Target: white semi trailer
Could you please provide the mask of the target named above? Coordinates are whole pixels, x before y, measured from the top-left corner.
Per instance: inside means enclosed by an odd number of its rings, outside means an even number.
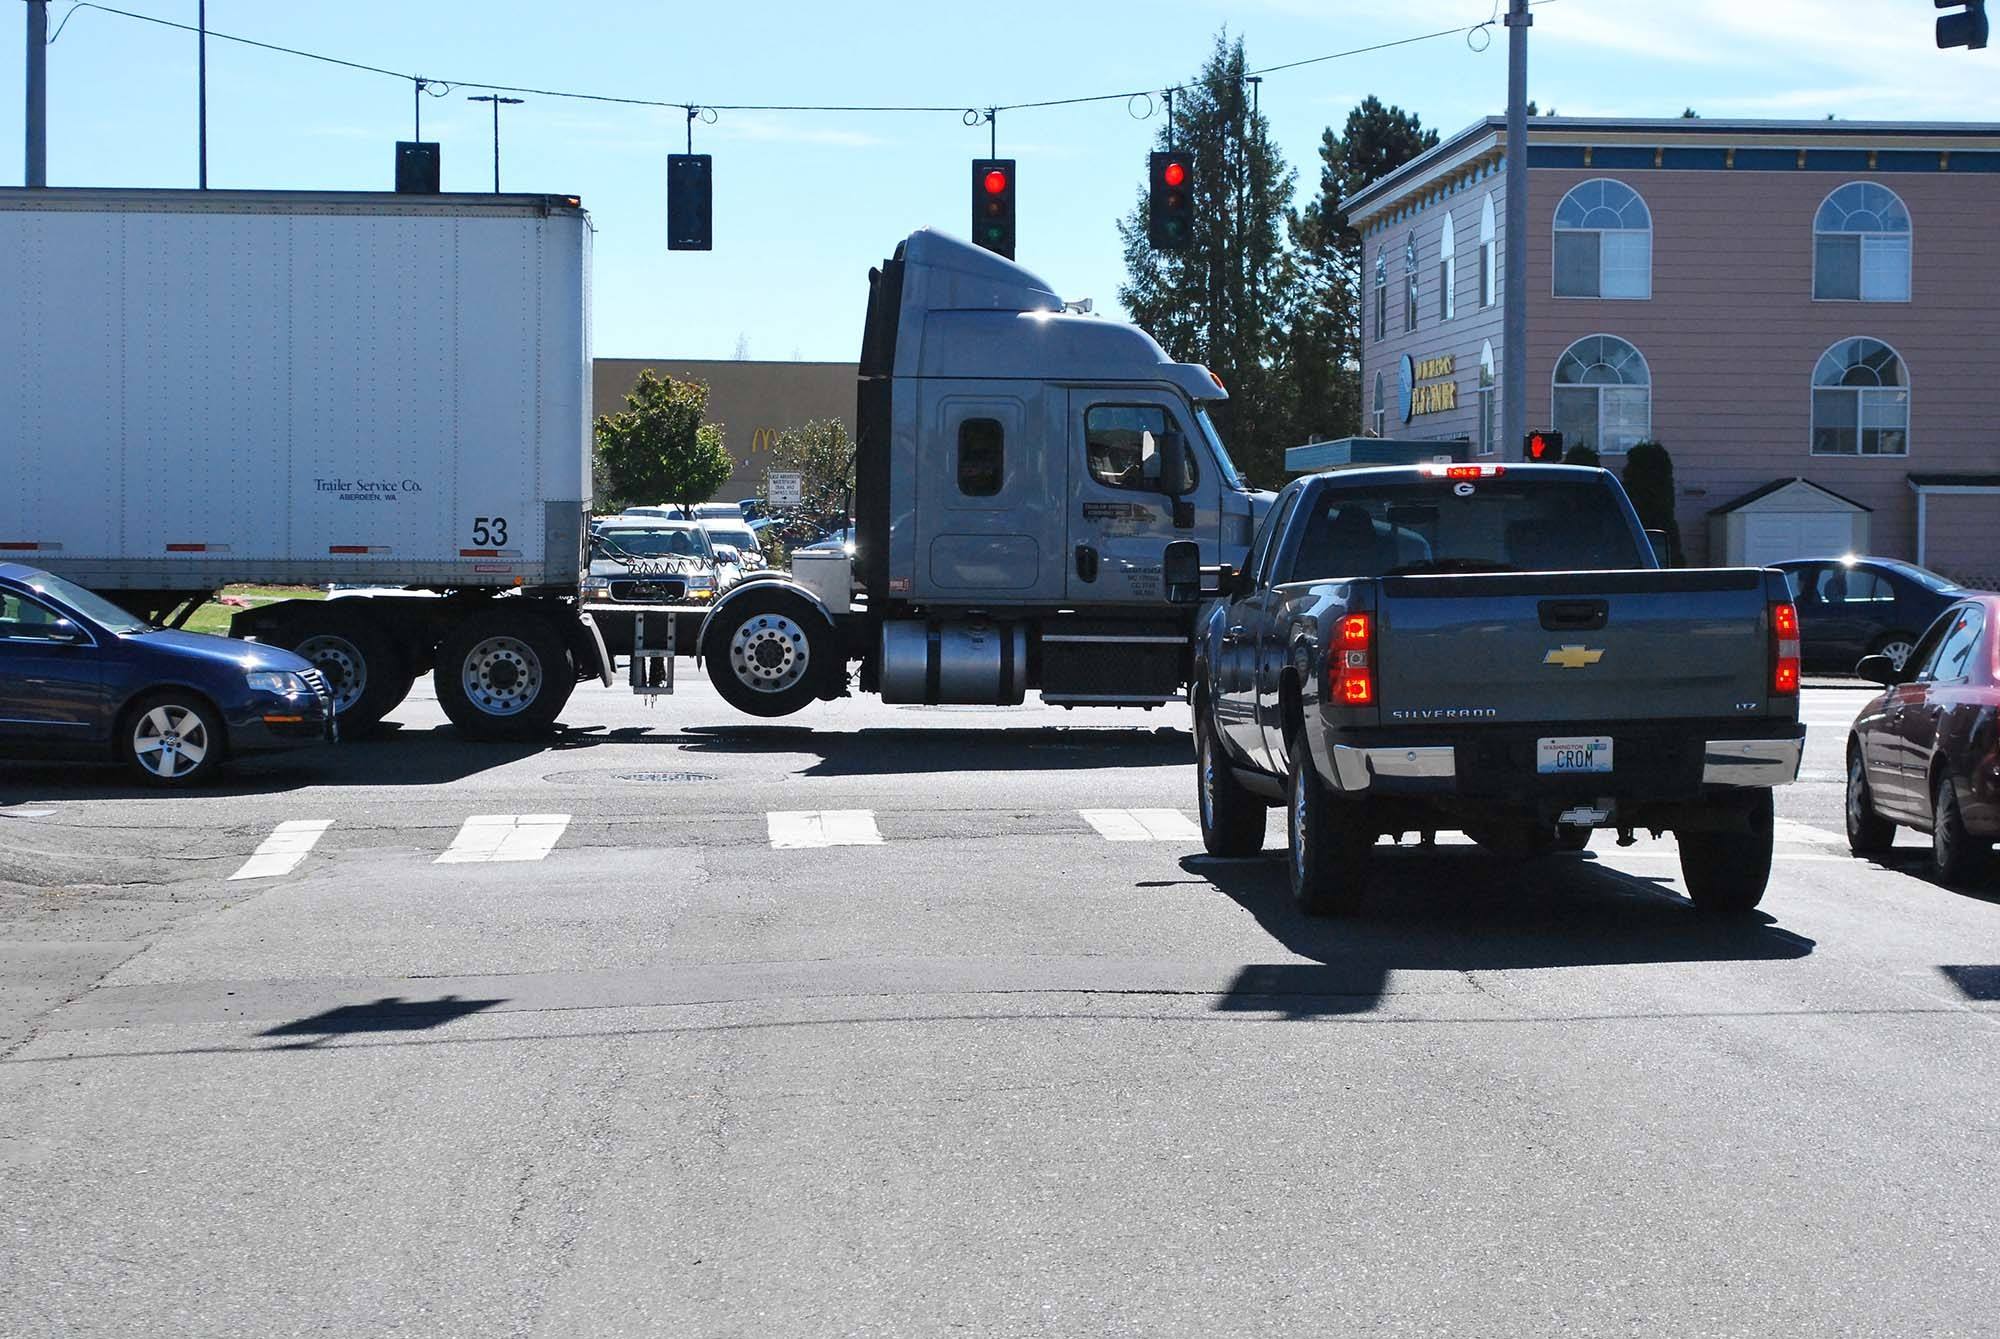
[[[412,593],[282,602],[238,620],[237,632],[296,649],[328,672],[346,728],[370,726],[405,696],[415,675],[435,667],[439,701],[461,729],[490,738],[535,734],[550,727],[579,677],[609,673],[605,657],[576,604],[591,492],[590,221],[574,197],[13,189],[0,192],[0,427],[10,468],[0,495],[0,556],[53,570],[160,621],[183,618],[227,583],[412,587]]]

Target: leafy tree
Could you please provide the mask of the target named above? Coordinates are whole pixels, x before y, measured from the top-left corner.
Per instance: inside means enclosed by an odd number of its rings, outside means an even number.
[[[1274,348],[1278,342],[1291,279],[1284,224],[1293,178],[1269,140],[1267,119],[1250,108],[1243,43],[1220,36],[1197,78],[1174,95],[1171,144],[1192,157],[1194,230],[1190,248],[1178,253],[1155,252],[1147,240],[1147,189],[1142,184],[1134,211],[1119,223],[1128,275],[1118,294],[1135,322],[1154,336],[1174,359],[1204,363],[1227,385],[1230,399],[1218,413],[1234,455],[1252,478],[1273,483],[1281,477],[1288,399]],[[1168,148],[1169,127],[1163,124],[1155,139],[1158,148]]]
[[[1687,107],[1681,114],[1681,119],[1699,119],[1699,114],[1693,107]]]
[[[1670,562],[1677,565],[1682,561],[1682,547],[1675,514],[1676,487],[1670,455],[1664,446],[1654,441],[1636,443],[1629,449],[1621,478],[1645,529],[1665,531]]]
[[[1329,127],[1321,135],[1319,191],[1291,220],[1295,280],[1280,349],[1292,406],[1288,443],[1349,435],[1359,431],[1363,410],[1359,366],[1369,288],[1362,270],[1362,240],[1339,203],[1437,144],[1437,133],[1423,128],[1419,118],[1370,95],[1351,110],[1339,136]]]
[[[846,526],[854,482],[854,446],[840,420],[811,420],[801,426],[782,430],[768,455],[766,477],[759,481],[757,494],[762,512],[773,520],[762,532],[765,546],[774,562],[796,545],[816,540],[827,531]],[[795,508],[774,508],[769,503],[768,471],[795,472],[801,475],[801,505]]]
[[[690,514],[694,505],[707,500],[730,478],[735,464],[723,442],[721,426],[704,421],[709,393],[705,383],[659,378],[652,369],[644,369],[626,400],[627,410],[597,418],[595,472],[599,492],[612,507],[674,503]]]

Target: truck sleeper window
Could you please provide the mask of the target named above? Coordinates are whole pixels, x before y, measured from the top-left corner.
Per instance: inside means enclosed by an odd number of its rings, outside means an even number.
[[[1104,486],[1154,492],[1159,492],[1162,462],[1158,443],[1173,425],[1164,409],[1156,406],[1100,405],[1085,411],[1086,465],[1092,479]]]
[[[1000,422],[991,418],[964,419],[959,425],[957,474],[960,493],[970,497],[991,497],[1000,493],[1003,481],[1003,429]]]
[[[1445,572],[1607,570],[1645,567],[1628,522],[1602,483],[1487,479],[1474,482],[1469,493],[1457,491],[1465,486],[1442,478],[1414,482],[1325,488],[1315,499],[1289,573],[1289,581]]]

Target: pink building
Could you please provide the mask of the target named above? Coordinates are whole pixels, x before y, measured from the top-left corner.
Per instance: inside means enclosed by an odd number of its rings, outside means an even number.
[[[1678,519],[1691,562],[1758,564],[1849,549],[1908,559],[1983,585],[2000,585],[2000,422],[1992,411],[1994,360],[2000,359],[2000,125],[1538,118],[1529,123],[1528,424],[1595,447],[1614,470],[1631,444],[1655,439],[1672,453],[1679,490]],[[1520,459],[1522,444],[1499,441],[1505,121],[1488,117],[1344,202],[1364,240],[1363,431],[1382,436],[1460,441],[1469,458]]]

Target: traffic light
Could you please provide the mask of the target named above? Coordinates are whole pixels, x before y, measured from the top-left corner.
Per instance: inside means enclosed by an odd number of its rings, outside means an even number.
[[[1177,151],[1155,151],[1150,156],[1149,184],[1148,241],[1156,251],[1178,251],[1187,249],[1193,241],[1193,169],[1191,156]]]
[[[668,250],[712,250],[712,156],[705,154],[670,154],[668,162]]]
[[[1934,8],[1964,11],[1940,17],[1936,20],[1936,45],[1940,48],[1963,47],[1974,49],[1986,48],[1988,42],[1989,26],[1985,10],[1985,0],[1934,0]]]
[[[1525,441],[1524,458],[1529,462],[1560,463],[1563,455],[1563,435],[1559,432],[1543,430],[1528,433]]]
[[[1011,159],[974,159],[972,169],[971,231],[975,244],[1011,260],[1015,257],[1016,205],[1016,162]]]
[[[436,194],[440,193],[440,148],[438,142],[410,142],[400,141],[396,144],[395,167],[395,193]]]

